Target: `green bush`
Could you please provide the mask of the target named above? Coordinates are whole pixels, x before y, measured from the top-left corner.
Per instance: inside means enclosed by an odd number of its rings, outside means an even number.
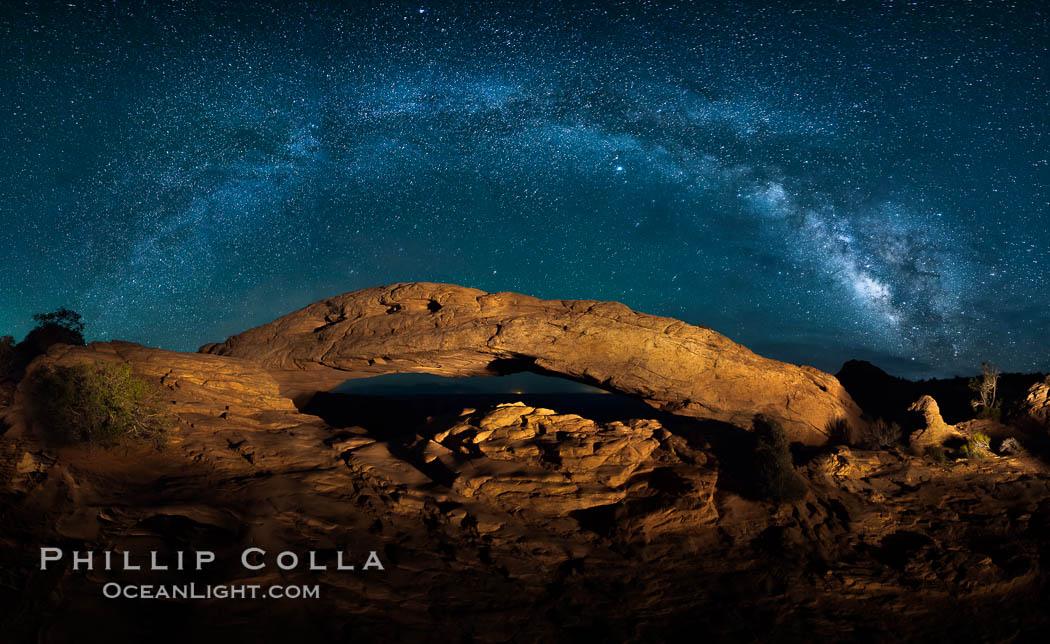
[[[159,402],[155,390],[145,381],[134,375],[127,363],[98,362],[93,364],[83,363],[70,367],[49,367],[35,371],[30,385],[32,397],[36,404],[36,418],[48,437],[64,443],[78,442],[110,446],[127,439],[148,441],[158,446],[163,445],[174,423],[173,417],[165,412]]]
[[[967,439],[966,443],[959,447],[959,457],[975,460],[981,460],[987,458],[991,455],[990,444],[990,437],[982,433],[976,433]]]
[[[760,414],[755,416],[753,423],[755,442],[754,460],[756,477],[755,482],[756,490],[759,495],[779,505],[798,501],[805,497],[807,490],[805,481],[795,470],[786,435],[780,424],[773,419]]]

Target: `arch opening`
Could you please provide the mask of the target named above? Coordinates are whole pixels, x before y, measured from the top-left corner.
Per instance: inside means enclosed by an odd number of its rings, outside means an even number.
[[[636,418],[656,419],[664,415],[640,399],[602,389],[562,377],[542,374],[532,370],[520,370],[524,364],[502,361],[493,370],[493,376],[451,377],[420,373],[398,373],[351,379],[328,391],[316,393],[302,411],[318,416],[335,428],[358,426],[379,438],[409,433],[435,419],[459,416],[465,409],[486,410],[502,403],[522,402],[529,406],[550,408],[561,414],[576,414],[598,422],[624,421]]]

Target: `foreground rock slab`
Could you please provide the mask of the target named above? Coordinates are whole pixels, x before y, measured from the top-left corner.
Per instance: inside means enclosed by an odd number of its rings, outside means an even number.
[[[490,293],[453,285],[430,283],[408,283],[366,289],[327,299],[216,344],[205,345],[200,352],[253,360],[272,372],[288,396],[308,395],[343,383],[351,374],[412,372],[454,376],[492,375],[509,371],[531,370],[558,375],[640,398],[669,413],[749,426],[754,415],[760,412],[782,422],[792,441],[820,445],[837,423],[860,425],[861,411],[834,377],[810,367],[795,366],[762,357],[716,332],[673,319],[638,313],[619,303],[578,300],[544,300],[513,293]]]
[[[120,342],[55,348],[32,368],[99,360],[122,361],[158,388],[180,422],[165,450],[133,444],[107,450],[83,446],[56,447],[40,441],[26,415],[26,389],[1,413],[10,428],[0,436],[0,626],[4,641],[68,642],[99,632],[109,641],[149,641],[162,626],[165,641],[380,641],[572,642],[585,641],[678,641],[683,633],[703,633],[721,641],[923,641],[1025,641],[1025,635],[1045,630],[1046,545],[1050,540],[1050,471],[1035,455],[939,463],[895,450],[871,451],[839,447],[797,449],[795,464],[810,488],[799,502],[777,507],[748,495],[740,484],[754,473],[741,458],[751,438],[743,429],[681,417],[595,422],[579,415],[515,403],[457,413],[416,426],[380,431],[351,425],[336,427],[294,408],[268,371],[252,361],[213,355],[177,354]],[[123,601],[102,598],[103,583],[308,584],[321,588],[317,600]],[[39,570],[40,545],[79,551],[159,552],[167,562],[177,550],[214,550],[218,563],[206,573]],[[378,552],[384,571],[279,570],[275,553],[345,552],[359,568],[369,550]],[[236,562],[248,546],[267,550],[265,570],[245,570]]]

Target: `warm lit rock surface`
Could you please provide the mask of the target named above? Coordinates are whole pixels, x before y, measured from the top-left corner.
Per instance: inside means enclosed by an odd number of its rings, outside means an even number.
[[[1047,626],[1045,552],[1050,539],[1050,472],[1031,456],[937,463],[897,451],[865,451],[838,446],[798,450],[795,461],[811,492],[799,503],[777,508],[749,496],[748,432],[719,423],[679,417],[599,423],[575,415],[519,404],[473,410],[391,432],[329,425],[321,418],[300,413],[279,393],[279,384],[255,362],[213,355],[171,353],[123,343],[54,348],[33,367],[89,360],[123,360],[160,388],[180,423],[164,451],[133,445],[107,450],[43,445],[25,420],[26,390],[17,392],[13,406],[0,411],[12,427],[0,439],[0,626],[8,641],[66,642],[101,632],[107,641],[147,641],[162,627],[166,639],[185,641],[515,641],[678,641],[684,633],[724,641],[1019,641]],[[60,545],[68,550],[214,550],[220,564],[207,574],[39,571],[39,546]],[[102,598],[103,582],[320,585],[321,600],[126,602]],[[346,551],[360,567],[368,550],[376,550],[387,568],[383,572],[278,571],[271,559],[277,551]],[[247,546],[269,551],[271,566],[257,573],[239,568],[238,555]]]
[[[601,426],[577,415],[561,415],[552,410],[532,408],[520,403],[509,403],[490,412],[472,414],[429,440],[423,452],[425,460],[444,468],[453,479],[453,490],[467,497],[485,499],[508,510],[527,507],[539,513],[564,515],[573,510],[621,502],[627,495],[624,485],[660,444],[653,431],[668,436],[657,421],[638,420]]]
[[[323,612],[338,617],[315,624],[315,604],[288,602],[274,604],[210,602],[194,605],[209,638],[248,630],[268,637],[295,636],[304,623],[334,635],[351,633],[367,642],[386,635],[424,642],[440,626],[455,638],[497,642],[528,626],[534,637],[558,635],[560,618],[531,623],[520,598],[546,603],[552,585],[567,584],[574,560],[624,569],[629,564],[593,531],[581,530],[581,520],[606,526],[604,517],[575,517],[577,511],[642,502],[618,528],[639,538],[638,548],[668,552],[717,517],[712,498],[718,471],[709,460],[650,420],[599,425],[577,416],[516,405],[435,423],[415,434],[385,438],[354,427],[339,429],[297,411],[269,375],[252,362],[220,356],[172,353],[125,343],[93,344],[86,347],[56,347],[30,369],[103,360],[128,362],[136,373],[157,386],[179,421],[169,445],[161,451],[134,445],[112,449],[48,446],[25,413],[32,408],[27,386],[17,392],[13,406],[1,411],[10,428],[0,441],[0,503],[6,520],[0,531],[1,580],[4,630],[23,635],[44,627],[40,642],[66,641],[92,624],[117,642],[157,627],[149,611],[131,614],[100,595],[101,584],[120,578],[119,573],[59,571],[41,583],[44,595],[21,592],[37,565],[39,545],[141,552],[173,550],[178,545],[215,550],[224,565],[215,583],[320,583],[324,594]],[[237,565],[240,551],[248,547],[282,550],[378,551],[389,569],[380,573],[245,571]],[[58,602],[41,614],[27,610],[50,596]],[[449,456],[469,437],[469,448],[463,459]],[[467,604],[476,618],[466,622],[458,618]],[[202,581],[190,575],[176,575],[176,581]],[[172,582],[162,576],[149,578],[150,583]],[[190,626],[175,622],[172,633]],[[490,613],[503,616],[487,625]]]
[[[946,424],[941,415],[940,409],[935,399],[925,394],[917,401],[909,407],[909,411],[919,413],[923,418],[923,426],[911,434],[909,442],[913,452],[917,455],[922,455],[927,446],[942,446],[945,441],[951,438],[958,438],[965,439],[965,435],[954,426]]]
[[[166,351],[124,342],[94,343],[86,347],[62,345],[54,347],[47,356],[39,359],[31,365],[29,372],[52,365],[68,366],[82,362],[107,361],[130,363],[137,374],[155,383],[174,406],[172,410],[190,418],[196,413],[208,416],[217,409],[228,415],[272,413],[296,413],[296,408],[288,398],[280,394],[278,384],[267,372],[251,361]],[[17,392],[10,414],[14,425],[12,435],[19,435],[26,429],[20,411],[25,401],[27,377]]]
[[[410,283],[366,289],[328,299],[217,344],[202,346],[202,352],[254,360],[273,372],[290,396],[331,388],[349,378],[347,372],[421,372],[452,376],[484,375],[504,365],[517,370],[535,368],[642,398],[661,409],[680,415],[713,419],[748,427],[756,412],[781,420],[792,439],[814,445],[826,441],[828,427],[840,419],[852,424],[860,423],[860,410],[834,377],[810,367],[800,367],[764,358],[713,331],[670,319],[636,312],[619,303],[570,300],[544,300],[513,293],[490,294],[474,289],[436,283]]]
[[[1022,407],[1023,413],[1036,422],[1046,428],[1050,429],[1050,376],[1045,381],[1033,385],[1029,390]]]

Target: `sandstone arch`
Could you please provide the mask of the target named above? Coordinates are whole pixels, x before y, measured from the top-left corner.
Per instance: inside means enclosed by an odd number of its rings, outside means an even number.
[[[459,376],[494,375],[500,370],[532,369],[571,378],[644,399],[653,406],[678,415],[714,419],[748,427],[755,413],[764,413],[781,421],[793,439],[813,445],[827,441],[827,428],[837,421],[860,424],[861,411],[834,377],[811,367],[800,367],[765,358],[713,331],[668,318],[638,313],[619,303],[578,300],[545,300],[514,293],[488,293],[475,289],[437,283],[404,283],[366,289],[327,299],[216,344],[205,345],[200,352],[250,359],[272,372],[286,396],[297,397],[331,388],[356,375],[409,372]]]

